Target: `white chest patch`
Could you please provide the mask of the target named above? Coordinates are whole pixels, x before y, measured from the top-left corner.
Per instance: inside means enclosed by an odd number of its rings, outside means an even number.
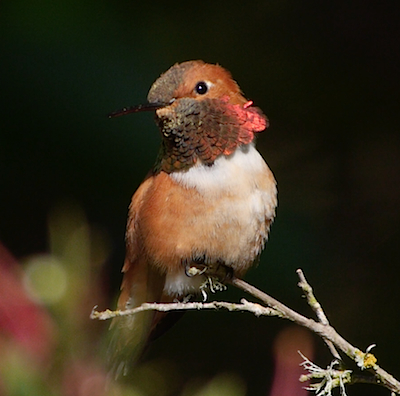
[[[263,174],[267,177],[270,172],[263,158],[255,148],[253,144],[239,147],[231,156],[219,156],[211,167],[201,164],[191,167],[188,171],[171,173],[171,176],[174,180],[188,188],[196,188],[201,194],[208,195],[214,195],[225,194],[229,192],[236,194],[244,189],[248,190],[248,187],[253,187],[259,177]]]

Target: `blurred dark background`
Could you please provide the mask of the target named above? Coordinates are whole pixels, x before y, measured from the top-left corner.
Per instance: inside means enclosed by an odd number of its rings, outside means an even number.
[[[155,160],[160,139],[151,114],[140,114],[109,120],[105,114],[118,108],[143,102],[153,81],[174,63],[194,59],[218,63],[230,70],[246,95],[269,116],[271,127],[259,137],[258,147],[278,179],[279,207],[269,242],[259,267],[250,272],[245,279],[301,312],[312,316],[300,294],[295,269],[303,268],[331,322],[345,338],[363,350],[375,342],[378,363],[400,378],[398,330],[399,321],[400,155],[399,114],[400,92],[400,8],[397,0],[336,2],[256,1],[152,2],[92,0],[28,1],[13,0],[1,4],[0,76],[2,97],[0,131],[0,240],[17,258],[48,251],[48,213],[61,202],[73,202],[81,207],[88,219],[106,234],[111,248],[102,268],[106,307],[111,307],[118,289],[124,253],[124,235],[127,210],[131,196]],[[178,372],[181,385],[197,378],[208,378],[219,372],[232,372],[242,379],[251,395],[268,394],[273,374],[272,345],[277,334],[289,325],[278,319],[223,313],[197,312],[188,314],[150,349],[149,358],[166,359]],[[387,391],[364,385],[355,385],[348,393],[352,395],[384,395]],[[331,359],[322,342],[315,337],[315,360],[325,367]],[[238,299],[242,294],[232,291],[215,297]]]

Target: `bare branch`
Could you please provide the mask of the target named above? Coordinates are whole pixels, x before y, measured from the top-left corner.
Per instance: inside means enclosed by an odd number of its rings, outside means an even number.
[[[376,364],[377,360],[375,356],[368,351],[365,353],[352,345],[337,333],[335,329],[330,325],[321,323],[305,317],[292,310],[271,297],[240,279],[234,278],[231,283],[235,286],[259,299],[266,304],[281,313],[281,317],[288,319],[302,326],[307,328],[321,337],[325,340],[331,341],[334,345],[354,361],[362,370],[366,369],[376,376],[376,383],[384,386],[396,394],[400,394],[400,382]],[[300,279],[300,283],[305,280],[304,276]],[[322,310],[318,302],[316,301],[320,308]]]
[[[145,303],[138,307],[126,310],[118,310],[114,311],[110,310],[106,310],[101,312],[97,311],[95,306],[90,316],[91,319],[108,320],[116,317],[133,315],[140,312],[151,310],[161,311],[163,312],[185,310],[194,310],[209,309],[216,310],[221,308],[226,309],[229,311],[240,311],[242,312],[247,311],[252,313],[257,316],[280,316],[279,312],[271,308],[262,306],[259,304],[249,302],[243,298],[240,304],[234,303],[214,301],[209,303],[195,302],[158,303]]]
[[[106,320],[119,316],[126,316],[149,310],[165,311],[214,309],[226,309],[230,311],[245,311],[250,312],[257,316],[277,316],[291,321],[308,329],[323,338],[328,345],[335,359],[327,369],[320,368],[303,356],[304,360],[303,365],[310,373],[302,377],[303,380],[320,379],[319,383],[309,385],[319,395],[330,395],[333,388],[339,386],[343,395],[345,395],[344,385],[348,383],[365,382],[379,384],[389,389],[395,394],[400,394],[400,383],[394,377],[378,366],[376,357],[370,353],[371,345],[365,353],[352,345],[337,333],[335,329],[331,326],[321,306],[314,296],[312,288],[308,283],[302,271],[297,270],[300,281],[298,285],[303,291],[307,298],[308,303],[316,314],[318,321],[306,317],[296,312],[272,297],[244,281],[235,277],[230,280],[231,284],[263,302],[267,307],[242,299],[240,303],[220,302],[216,301],[208,303],[203,302],[163,303],[146,303],[130,310],[116,311],[107,310],[103,312],[99,312],[94,309],[91,314],[92,319]],[[369,376],[358,376],[349,370],[334,370],[333,366],[341,360],[336,347],[357,363],[361,370],[367,370],[373,375]]]

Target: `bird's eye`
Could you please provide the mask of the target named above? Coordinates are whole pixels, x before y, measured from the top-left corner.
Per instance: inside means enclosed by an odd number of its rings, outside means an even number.
[[[195,88],[195,92],[198,94],[202,95],[206,94],[208,90],[208,86],[205,82],[201,81],[202,82],[198,82]]]

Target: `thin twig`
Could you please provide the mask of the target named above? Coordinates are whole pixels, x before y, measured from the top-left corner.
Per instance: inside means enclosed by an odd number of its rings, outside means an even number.
[[[313,292],[312,286],[308,283],[302,270],[300,268],[296,271],[298,275],[300,280],[298,285],[303,291],[307,299],[308,304],[312,308],[316,315],[320,323],[324,325],[329,325],[329,322],[320,304],[317,300]],[[333,355],[340,363],[342,359],[340,355],[334,345],[330,340],[324,339],[324,340],[328,347],[332,355]]]
[[[145,303],[135,308],[124,310],[118,310],[114,311],[110,310],[101,311],[96,311],[96,306],[92,311],[90,317],[91,319],[108,320],[115,317],[128,316],[141,312],[150,310],[154,310],[163,312],[185,310],[195,310],[210,309],[214,310],[222,308],[231,311],[247,311],[252,313],[257,316],[280,316],[279,312],[271,308],[262,306],[259,304],[249,302],[243,298],[240,303],[241,304],[216,301],[207,303],[199,302],[188,302],[166,303]]]

